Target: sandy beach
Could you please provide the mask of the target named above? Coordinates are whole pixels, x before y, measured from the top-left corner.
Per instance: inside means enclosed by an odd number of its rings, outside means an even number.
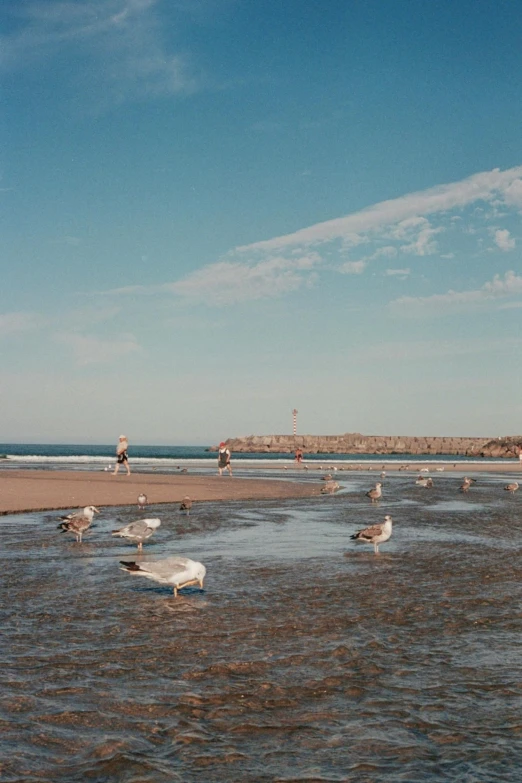
[[[0,514],[81,507],[88,505],[105,506],[135,505],[138,494],[144,492],[152,504],[180,502],[186,494],[196,501],[239,500],[271,498],[295,498],[319,494],[321,486],[302,483],[250,478],[246,479],[224,476],[138,474],[113,476],[109,473],[81,471],[32,470],[0,471]]]
[[[514,462],[498,463],[442,463],[435,466],[431,463],[387,463],[383,461],[381,465],[334,463],[330,462],[322,468],[315,463],[309,463],[309,470],[305,471],[304,466],[291,468],[292,481],[251,477],[245,478],[212,475],[132,474],[128,477],[123,473],[116,477],[104,472],[77,471],[19,470],[0,471],[0,514],[82,507],[87,505],[108,506],[134,505],[139,493],[144,492],[151,503],[179,503],[186,494],[196,501],[214,501],[297,498],[319,495],[322,485],[320,477],[338,467],[338,477],[360,471],[380,472],[383,465],[386,472],[402,471],[416,475],[425,467],[431,475],[437,475],[437,470],[462,476],[479,472],[522,474],[520,466]],[[311,470],[317,475],[317,484],[309,482]],[[297,479],[300,473],[309,480],[302,483]]]

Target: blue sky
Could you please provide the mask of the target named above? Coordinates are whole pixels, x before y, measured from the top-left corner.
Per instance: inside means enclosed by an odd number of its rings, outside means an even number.
[[[0,292],[2,441],[112,442],[122,430],[136,443],[206,444],[231,436],[290,432],[296,406],[300,433],[327,434],[357,431],[370,434],[501,435],[521,432],[522,182],[522,82],[521,53],[522,11],[512,1],[394,0],[253,2],[248,0],[6,0],[0,6],[1,151],[0,176],[2,285]]]

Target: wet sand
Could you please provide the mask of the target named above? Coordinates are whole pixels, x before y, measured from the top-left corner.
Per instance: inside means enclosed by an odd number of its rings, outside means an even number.
[[[162,526],[145,548],[145,560],[179,553],[201,560],[208,567],[204,590],[188,587],[175,599],[171,589],[122,573],[118,561],[136,559],[136,547],[110,535],[112,530],[138,517],[137,507],[106,507],[81,544],[58,530],[53,512],[6,515],[0,525],[0,571],[6,598],[0,607],[0,625],[4,642],[0,710],[0,777],[8,783],[96,783],[104,780],[125,783],[430,783],[518,783],[522,758],[522,729],[520,715],[520,515],[522,492],[512,496],[503,490],[505,477],[482,475],[466,496],[458,491],[458,476],[441,474],[432,490],[416,487],[411,475],[396,474],[385,480],[383,498],[376,508],[365,498],[369,474],[342,475],[346,487],[336,496],[209,502],[199,504],[187,518],[173,505],[153,506],[151,514],[162,518]],[[370,547],[349,540],[352,533],[389,513],[394,517],[394,532],[377,557]]]
[[[133,473],[128,477],[124,472],[114,477],[110,473],[82,471],[15,470],[0,471],[0,514],[28,511],[75,508],[89,505],[102,506],[136,505],[137,496],[142,492],[146,494],[150,503],[177,503],[187,494],[195,501],[239,500],[271,498],[294,498],[313,495],[320,493],[320,485],[303,484],[296,482],[223,476],[141,474]]]

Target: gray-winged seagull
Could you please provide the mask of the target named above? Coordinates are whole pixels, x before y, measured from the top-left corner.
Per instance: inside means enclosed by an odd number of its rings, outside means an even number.
[[[372,503],[377,502],[381,498],[382,494],[382,488],[381,490],[382,484],[379,482],[377,482],[374,488],[370,490],[365,495],[370,498]]]
[[[161,524],[161,520],[154,518],[152,519],[148,519],[138,520],[125,526],[118,530],[112,531],[112,535],[128,539],[137,544],[139,552],[143,547],[143,542],[148,539]]]
[[[373,544],[375,553],[378,554],[378,545],[386,541],[390,538],[392,531],[392,519],[390,515],[386,515],[383,523],[374,525],[357,532],[351,536],[351,539]]]
[[[57,527],[64,532],[73,532],[76,536],[76,541],[81,543],[83,534],[90,526],[93,519],[94,513],[99,513],[99,510],[93,505],[85,507],[82,511],[75,512],[60,518],[63,520]]]
[[[138,507],[141,509],[145,509],[145,508],[147,504],[147,497],[144,493],[140,493],[138,496],[137,501]]]
[[[162,584],[173,585],[174,596],[177,596],[177,591],[187,586],[198,584],[203,589],[203,581],[207,571],[203,564],[185,557],[174,556],[158,561],[141,563],[120,561],[123,570],[135,575],[144,577]]]

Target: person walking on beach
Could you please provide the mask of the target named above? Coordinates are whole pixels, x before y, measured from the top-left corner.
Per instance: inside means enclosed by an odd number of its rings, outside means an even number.
[[[130,475],[130,469],[128,461],[128,456],[127,452],[128,448],[128,441],[125,435],[120,435],[119,440],[116,451],[117,460],[114,471],[112,475],[116,475],[119,471],[120,465],[124,465],[126,469],[128,475]]]
[[[295,452],[295,461],[299,464],[301,464],[303,459],[303,453],[301,449],[299,448],[297,448]]]
[[[227,469],[230,476],[232,476],[231,461],[231,453],[224,441],[219,444],[218,457],[218,471],[220,476],[224,475],[222,470]]]

